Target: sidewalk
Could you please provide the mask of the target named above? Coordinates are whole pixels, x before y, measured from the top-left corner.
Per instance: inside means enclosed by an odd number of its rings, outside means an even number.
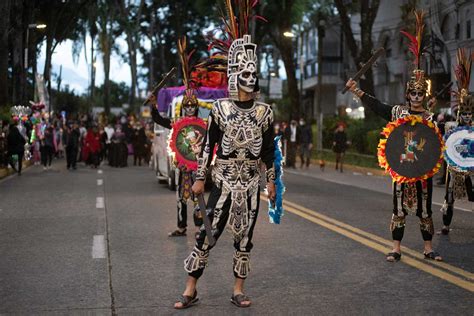
[[[0,179],[6,178],[7,177],[15,173],[13,169],[10,167],[6,167],[8,168],[0,168]],[[22,168],[22,172],[32,165],[32,162],[30,161],[24,160],[23,163]]]
[[[344,173],[335,170],[335,164],[331,162],[326,161],[326,165],[324,171],[320,170],[318,161],[312,161],[312,165],[308,168],[285,168],[284,171],[290,174],[294,174],[309,177],[320,179],[335,183],[363,188],[369,190],[388,194],[392,194],[391,178],[385,174],[383,170],[379,170],[348,165],[344,165]],[[434,184],[433,191],[433,205],[432,212],[438,212],[444,200],[445,190],[444,186]],[[473,209],[474,203],[467,201],[456,201],[454,208],[474,214]]]

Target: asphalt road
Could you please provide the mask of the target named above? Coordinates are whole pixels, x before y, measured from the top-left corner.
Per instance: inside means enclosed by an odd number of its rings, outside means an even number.
[[[402,261],[392,264],[385,262],[384,254],[390,247],[390,234],[388,228],[391,211],[388,178],[347,173],[341,174],[328,170],[291,170],[286,173],[286,212],[281,225],[269,225],[264,202],[255,231],[251,274],[245,285],[254,303],[249,309],[238,309],[229,302],[232,291],[232,241],[229,233],[224,234],[211,254],[208,268],[197,286],[201,303],[185,311],[176,311],[171,307],[182,290],[186,277],[182,262],[193,246],[193,234],[183,238],[168,238],[167,234],[176,225],[175,194],[156,182],[152,171],[146,167],[112,168],[105,166],[98,170],[81,167],[75,172],[65,170],[64,161],[56,161],[52,170],[44,171],[38,167],[29,168],[21,177],[14,176],[0,182],[0,314],[33,315],[145,315],[362,315],[392,314],[473,315],[474,306],[474,213],[470,212],[472,205],[460,203],[455,213],[450,237],[435,235],[434,246],[444,257],[446,262],[439,264],[421,259],[422,241],[416,217],[409,218],[405,235]],[[435,229],[441,228],[441,214],[434,205]]]

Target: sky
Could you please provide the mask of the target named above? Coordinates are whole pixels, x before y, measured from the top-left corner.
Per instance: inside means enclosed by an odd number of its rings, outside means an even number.
[[[62,81],[61,86],[69,85],[70,89],[74,89],[76,93],[81,94],[86,93],[90,79],[90,37],[87,42],[88,65],[85,59],[85,50],[83,46],[80,56],[75,64],[72,55],[72,41],[68,40],[58,45],[52,57],[52,72],[58,76],[61,64],[62,66]],[[130,67],[122,61],[120,57],[113,53],[111,59],[110,79],[117,82],[124,82],[130,86],[131,80]],[[103,64],[101,55],[96,55],[96,76],[95,85],[99,86],[103,84],[104,78]],[[45,45],[42,45],[41,54],[38,59],[38,71],[43,74],[45,59]],[[122,51],[126,52],[126,43],[123,38],[118,38],[117,42],[120,46]],[[53,86],[57,85],[56,84],[53,76]]]
[[[87,43],[87,47],[83,47],[76,63],[73,61],[72,52],[72,41],[68,40],[63,42],[56,47],[52,59],[53,87],[56,87],[55,76],[59,74],[60,67],[62,64],[62,81],[61,85],[62,89],[67,85],[77,94],[84,94],[88,91],[90,76],[90,39],[88,36]],[[111,59],[110,79],[118,83],[123,82],[130,86],[131,80],[130,68],[117,54],[113,53]],[[96,75],[95,86],[99,86],[103,84],[104,76],[102,56],[96,51]],[[38,71],[43,74],[45,59],[45,45],[41,45],[41,53],[38,59]],[[116,42],[122,52],[127,52],[127,45],[124,37],[119,37]],[[280,59],[279,77],[285,80],[286,74],[282,61]],[[150,42],[145,40],[142,44],[149,49]],[[142,64],[142,56],[138,53],[138,64]],[[266,70],[263,60],[261,60],[262,67],[262,71]],[[87,51],[89,65],[85,59],[86,49]],[[143,88],[144,84],[138,84]]]

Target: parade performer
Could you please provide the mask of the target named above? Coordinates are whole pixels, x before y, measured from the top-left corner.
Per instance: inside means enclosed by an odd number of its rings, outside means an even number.
[[[270,106],[255,100],[255,96],[258,91],[256,44],[252,43],[244,23],[237,23],[230,0],[226,4],[228,19],[224,31],[229,41],[218,41],[220,48],[228,50],[228,84],[229,98],[220,99],[215,102],[208,119],[205,142],[198,160],[199,164],[193,189],[194,193],[198,195],[203,193],[206,176],[215,147],[217,146],[217,155],[212,170],[213,185],[207,205],[208,212],[212,227],[213,236],[218,239],[227,225],[232,232],[235,250],[233,257],[233,272],[235,280],[231,302],[239,307],[248,307],[251,303],[249,297],[244,294],[243,286],[250,269],[250,252],[253,246],[252,237],[257,218],[260,198],[260,163],[264,163],[266,167],[267,190],[270,200],[275,200],[275,188],[273,112]],[[202,275],[208,262],[209,252],[211,248],[205,230],[201,229],[194,248],[184,262],[185,270],[188,274],[186,288],[173,307],[180,309],[186,308],[198,301],[196,288],[197,282]],[[240,21],[248,21],[250,9],[245,7],[246,1],[239,1]]]
[[[433,114],[429,110],[435,103],[434,97],[429,100],[429,83],[423,70],[420,69],[420,61],[423,51],[423,43],[422,39],[424,26],[423,20],[425,12],[415,11],[416,23],[416,36],[403,31],[401,32],[410,39],[410,50],[415,56],[414,69],[410,80],[406,83],[405,104],[392,106],[381,102],[373,96],[369,95],[357,87],[355,80],[349,79],[346,85],[352,93],[358,97],[363,103],[384,119],[394,122],[402,118],[413,116],[421,118],[427,121],[432,121]],[[390,226],[393,240],[393,249],[386,257],[386,261],[393,262],[401,259],[401,243],[404,233],[406,216],[409,212],[415,213],[420,220],[420,228],[424,244],[424,258],[441,261],[442,257],[432,248],[432,239],[434,230],[432,216],[432,202],[433,182],[431,177],[411,183],[400,183],[393,180],[393,213]]]
[[[186,236],[187,226],[187,204],[190,199],[193,203],[195,210],[197,206],[197,201],[191,189],[193,184],[193,170],[184,164],[180,164],[176,163],[177,180],[176,196],[177,198],[177,229],[169,233],[169,237],[175,237]],[[199,103],[195,93],[195,87],[191,78],[191,68],[189,64],[191,54],[186,54],[186,38],[178,41],[178,49],[182,66],[183,82],[185,89],[181,103],[181,112],[177,118],[197,118],[199,110]],[[177,119],[173,124],[171,119],[162,117],[159,112],[156,106],[152,106],[152,117],[155,123],[169,129],[177,128],[179,124]],[[191,139],[191,134],[184,140],[193,142],[192,147],[200,147],[202,143],[203,138],[199,139]],[[196,212],[193,212],[194,223],[198,230],[202,224],[202,220]],[[152,94],[149,99],[156,105],[156,97]],[[183,121],[181,123],[185,123],[188,121]]]
[[[457,54],[457,60],[458,64],[455,68],[454,73],[457,81],[458,91],[454,93],[455,98],[453,111],[456,115],[456,122],[447,122],[445,126],[445,136],[447,143],[445,158],[447,163],[446,188],[445,200],[441,209],[443,213],[443,226],[441,233],[447,236],[450,231],[449,227],[452,221],[453,215],[453,208],[455,200],[461,200],[466,198],[473,203],[474,199],[474,194],[471,177],[474,173],[474,167],[472,160],[474,153],[474,144],[465,146],[460,146],[466,138],[462,137],[451,140],[457,134],[470,136],[473,131],[472,111],[474,104],[474,97],[468,93],[473,54],[468,53],[465,49],[459,48]],[[453,161],[458,154],[461,154],[460,158],[464,163],[462,166]],[[462,147],[466,149],[467,155],[462,155],[459,149]]]

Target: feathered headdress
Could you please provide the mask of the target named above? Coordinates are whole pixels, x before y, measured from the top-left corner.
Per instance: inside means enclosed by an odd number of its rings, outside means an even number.
[[[472,106],[471,102],[466,102],[469,95],[469,89],[472,60],[474,57],[474,52],[470,52],[464,48],[458,48],[456,56],[457,58],[457,64],[454,68],[454,74],[456,78],[457,82],[458,91],[453,91],[454,97],[455,95],[454,108],[460,107],[458,114],[459,116],[459,112],[472,112]]]
[[[189,53],[186,52],[187,46],[187,41],[185,36],[178,40],[178,51],[182,68],[183,84],[185,87],[185,92],[182,104],[198,104],[197,96],[196,98],[194,91],[196,87],[193,80],[191,80],[191,70],[192,68],[190,64],[190,60],[195,50],[193,50]]]
[[[222,39],[216,37],[216,31],[207,35],[209,41],[208,50],[216,50],[215,54],[226,56],[233,41],[249,33],[249,22],[253,19],[261,20],[266,22],[267,20],[261,16],[252,14],[252,10],[255,8],[259,1],[260,0],[224,0],[225,9],[220,8],[220,18],[222,22],[222,26],[219,30],[224,34]],[[237,9],[237,15],[235,8]]]
[[[429,84],[425,78],[425,74],[423,70],[421,70],[421,58],[426,48],[423,38],[424,30],[424,20],[425,12],[421,10],[420,11],[414,10],[415,20],[415,35],[410,34],[406,31],[402,30],[400,32],[409,39],[409,50],[414,56],[414,61],[413,63],[415,67],[412,76],[407,84],[407,92],[411,90],[422,90],[427,91]]]

